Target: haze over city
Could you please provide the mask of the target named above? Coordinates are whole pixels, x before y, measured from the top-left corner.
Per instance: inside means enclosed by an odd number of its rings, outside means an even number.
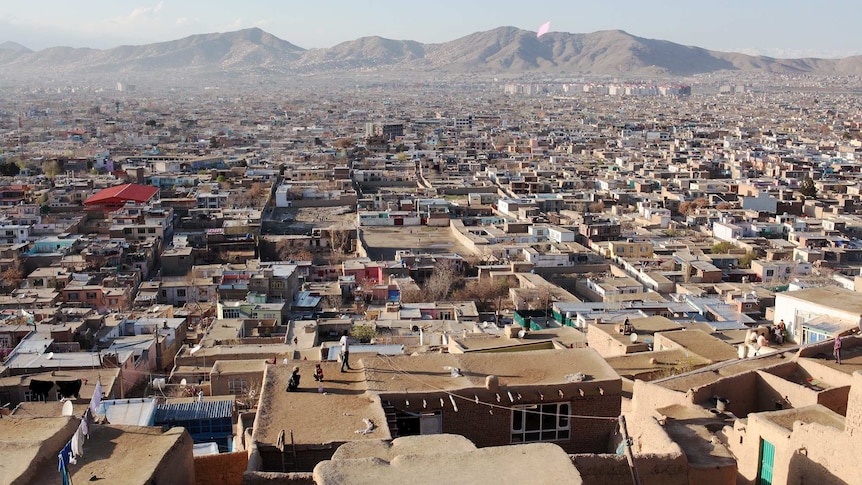
[[[429,1],[80,1],[6,1],[0,11],[0,454],[0,485],[76,483],[209,485],[552,484],[581,485],[858,485],[862,442],[862,54],[858,4],[838,1],[610,2]]]
[[[82,3],[59,0],[36,0],[27,2],[6,2],[0,10],[0,31],[5,40],[18,42],[32,49],[60,46],[108,48],[124,44],[142,44],[176,39],[188,35],[259,27],[304,48],[323,48],[360,37],[376,35],[388,38],[432,43],[448,41],[471,33],[509,25],[532,31],[547,20],[552,20],[552,31],[586,33],[602,30],[621,29],[636,35],[717,50],[769,55],[775,57],[840,57],[859,54],[862,37],[856,24],[862,9],[862,4],[849,0],[829,0],[820,2],[767,0],[754,2],[733,0],[716,4],[667,0],[602,2],[563,1],[527,3],[512,0],[463,2],[447,0],[431,3],[384,0],[372,2],[333,1],[317,2],[289,2],[253,0],[239,2],[186,0],[93,0]]]

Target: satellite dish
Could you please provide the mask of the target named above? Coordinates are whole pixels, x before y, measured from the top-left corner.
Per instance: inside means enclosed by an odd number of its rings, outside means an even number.
[[[638,342],[638,338],[639,338],[638,334],[633,332],[634,333],[631,333],[629,338],[630,338],[631,343],[633,343],[633,344]]]
[[[189,351],[190,355],[193,355],[202,348],[201,345],[197,345],[194,347]]]
[[[74,410],[73,405],[71,401],[65,401],[62,408],[62,415],[65,416],[71,416],[74,414]]]
[[[157,378],[152,381],[152,385],[154,389],[160,390],[164,389],[166,383],[166,379],[164,378]]]
[[[187,385],[187,380],[184,378],[180,381],[180,385],[185,386]]]
[[[518,338],[519,338],[523,339],[526,335],[526,331],[522,329],[518,331]]]
[[[47,359],[49,360],[53,359],[54,355],[54,353],[53,352],[49,352],[46,356]]]

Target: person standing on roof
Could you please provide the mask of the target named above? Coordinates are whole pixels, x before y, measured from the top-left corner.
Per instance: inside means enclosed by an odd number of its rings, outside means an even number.
[[[340,340],[342,363],[341,368],[341,372],[345,372],[345,367],[349,370],[353,370],[349,364],[349,334],[348,330],[344,330],[342,336]]]
[[[841,363],[841,350],[842,344],[840,336],[837,336],[834,342],[833,353],[836,363],[840,365]]]

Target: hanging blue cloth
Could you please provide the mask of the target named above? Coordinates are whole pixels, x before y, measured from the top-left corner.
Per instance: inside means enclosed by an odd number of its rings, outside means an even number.
[[[70,459],[72,451],[71,442],[68,442],[58,455],[59,466],[58,469],[61,474],[62,480],[62,485],[70,485],[70,480],[68,470],[68,466]]]

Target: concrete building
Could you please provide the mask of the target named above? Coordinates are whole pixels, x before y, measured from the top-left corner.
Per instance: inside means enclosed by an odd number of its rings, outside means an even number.
[[[784,320],[789,337],[796,342],[804,344],[830,339],[835,336],[859,329],[862,321],[862,294],[837,287],[823,287],[776,293],[775,308],[772,322],[776,324]]]
[[[335,363],[323,363],[324,375],[337,375],[339,379],[325,380],[322,386],[324,393],[312,392],[318,386],[312,381],[301,386],[312,391],[284,393],[292,364],[266,366],[262,393],[252,437],[260,457],[261,471],[280,471],[282,455],[278,445],[281,429],[291,429],[294,435],[296,458],[290,470],[310,470],[320,461],[331,458],[338,448],[349,441],[386,440],[399,436],[449,433],[464,436],[480,447],[536,442],[553,442],[569,453],[597,453],[606,449],[620,411],[620,379],[599,355],[588,349],[497,353],[431,354],[397,357],[385,356],[362,358],[359,372],[339,373]],[[296,362],[307,381],[313,370],[312,363]],[[365,434],[357,431],[366,428],[363,417],[375,423]],[[325,427],[316,425],[321,419],[329,424]],[[539,421],[536,412],[548,417]],[[312,412],[315,418],[301,416]],[[579,373],[590,378],[573,377]]]

